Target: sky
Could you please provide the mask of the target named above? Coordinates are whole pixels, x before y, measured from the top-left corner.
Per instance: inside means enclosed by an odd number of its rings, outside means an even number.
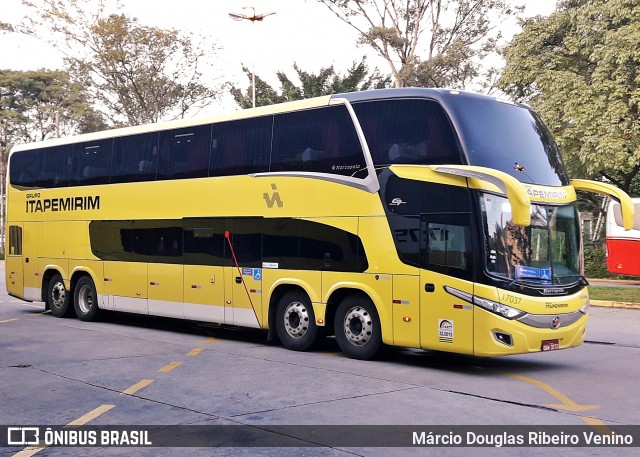
[[[343,72],[355,61],[367,54],[369,68],[377,67],[385,74],[390,73],[387,63],[373,53],[367,46],[357,46],[357,33],[349,26],[338,19],[325,6],[314,0],[158,0],[152,1],[122,0],[124,14],[136,17],[145,25],[179,29],[210,37],[220,48],[215,57],[215,77],[246,88],[249,82],[241,71],[242,65],[255,69],[256,73],[277,87],[276,71],[283,70],[290,75],[294,74],[292,67],[295,61],[302,70],[313,72],[333,64],[336,71]],[[14,33],[0,34],[0,69],[24,70],[62,67],[62,55],[46,43],[35,38]],[[30,12],[19,0],[0,0],[0,21],[14,23]],[[547,15],[554,11],[556,0],[522,0],[526,7],[525,16]],[[247,6],[255,8],[256,14],[276,12],[260,22],[252,23],[246,20],[237,22],[231,19],[228,13],[253,14],[253,10]],[[520,30],[515,23],[501,25],[504,37],[512,36]],[[236,109],[234,103],[227,100],[219,107],[215,106],[209,109],[213,115],[218,110]]]

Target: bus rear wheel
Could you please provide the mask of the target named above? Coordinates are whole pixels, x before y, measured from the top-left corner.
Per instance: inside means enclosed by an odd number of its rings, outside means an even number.
[[[336,312],[334,324],[336,340],[340,348],[348,357],[364,360],[374,358],[382,346],[381,326],[377,311],[373,303],[367,298],[357,295],[352,295],[345,298],[340,304]]]
[[[70,305],[71,300],[71,296],[70,292],[66,290],[61,274],[56,273],[49,282],[47,292],[47,304],[53,316],[60,318],[70,316],[72,309]]]
[[[82,276],[77,282],[74,291],[74,307],[78,319],[89,322],[97,319],[99,312],[96,289],[93,280],[87,276]]]
[[[291,291],[284,294],[278,303],[276,311],[276,329],[279,339],[286,348],[297,351],[305,351],[317,346],[323,335],[323,330],[316,325],[314,312],[309,298],[305,293],[296,291]]]

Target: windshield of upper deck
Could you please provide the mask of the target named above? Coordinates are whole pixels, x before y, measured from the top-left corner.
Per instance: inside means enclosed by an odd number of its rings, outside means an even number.
[[[497,169],[509,174],[524,183],[551,186],[564,186],[569,184],[559,150],[550,133],[534,112],[523,106],[491,98],[467,94],[459,94],[447,99],[457,124],[469,164]]]

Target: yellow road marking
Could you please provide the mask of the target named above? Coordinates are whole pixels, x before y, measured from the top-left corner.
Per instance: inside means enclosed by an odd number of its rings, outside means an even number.
[[[203,343],[212,343],[217,341],[216,339],[212,337],[208,337],[208,338],[201,340],[197,340],[198,342]]]
[[[178,361],[174,361],[169,364],[158,370],[158,372],[165,372],[163,373],[169,372],[176,368],[180,366],[183,362]]]
[[[115,405],[109,404],[104,404],[102,405],[79,418],[67,424],[67,426],[80,426],[84,425],[103,414],[115,407]],[[47,447],[42,440],[40,446],[29,446],[15,454],[14,453],[14,457],[30,457],[36,454],[41,451]]]
[[[572,412],[583,412],[599,408],[599,405],[578,405],[568,397],[559,391],[548,385],[540,381],[525,376],[514,374],[506,374],[509,376],[532,384],[544,390],[562,403],[558,404],[548,404],[544,406]]]
[[[111,404],[103,404],[90,412],[66,425],[71,426],[80,426],[84,425],[115,407],[115,405]]]
[[[9,320],[4,320],[0,321],[0,323],[7,323],[19,320],[17,319],[7,319]]]
[[[205,349],[203,348],[197,347],[193,349],[186,355],[191,356],[195,356],[202,352]]]
[[[42,447],[30,446],[20,451],[13,455],[13,457],[30,457],[36,454],[47,447],[44,445],[44,441],[41,441],[41,443]]]
[[[600,433],[605,434],[611,434],[612,430],[608,427],[600,420],[592,416],[581,416],[582,419],[586,424],[596,428]]]
[[[122,394],[131,395],[146,387],[155,381],[151,379],[143,379],[143,380],[135,384],[122,392]]]

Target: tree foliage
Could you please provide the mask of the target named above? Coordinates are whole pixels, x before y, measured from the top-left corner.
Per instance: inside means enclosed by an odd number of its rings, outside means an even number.
[[[88,101],[88,94],[82,85],[71,82],[66,72],[41,70],[24,72],[8,70],[0,70],[0,175],[5,176],[8,154],[12,146],[16,144],[43,140],[54,137],[88,132],[103,129],[105,126],[101,116],[92,109]],[[0,193],[4,193],[3,186]]]
[[[573,175],[594,178],[605,178],[627,192],[638,192],[640,185],[640,49],[640,4],[635,0],[560,0],[555,12],[548,17],[536,17],[523,23],[523,30],[505,50],[506,66],[499,82],[500,87],[516,99],[531,104],[549,127],[560,145],[565,159]]]
[[[280,86],[279,90],[275,89],[256,74],[256,106],[262,106],[296,100],[332,94],[349,92],[388,87],[391,83],[390,78],[381,75],[377,69],[370,73],[366,63],[366,59],[364,58],[359,62],[354,62],[345,75],[343,76],[336,72],[333,66],[321,68],[317,74],[308,72],[301,69],[294,63],[293,67],[300,84],[298,85],[293,81],[282,71],[277,73]],[[238,105],[243,108],[252,108],[252,97],[250,87],[245,94],[240,88],[232,86],[230,91]],[[251,71],[243,66],[243,70],[251,82]]]
[[[481,61],[496,50],[501,35],[496,26],[505,19],[514,16],[523,9],[512,5],[511,0],[318,0],[330,9],[336,16],[359,32],[360,43],[370,46],[388,62],[396,87],[417,86],[462,88],[478,78],[482,72]],[[484,79],[488,80],[495,70],[489,69]]]
[[[96,103],[113,125],[126,124],[131,125],[162,120],[181,118],[198,110],[214,101],[220,91],[211,87],[203,74],[202,68],[207,58],[215,52],[213,46],[207,48],[194,45],[192,36],[173,29],[163,29],[141,25],[136,19],[120,14],[106,14],[106,0],[88,3],[78,0],[41,0],[37,3],[27,0],[23,0],[24,4],[32,8],[34,12],[27,27],[31,32],[48,41],[63,52],[65,63],[73,79],[82,83],[89,89]]]
[[[100,115],[93,110],[89,102],[87,92],[81,84],[71,82],[67,72],[42,70],[34,71],[24,71],[0,70],[0,146],[5,153],[14,144],[37,141],[59,136],[83,133],[103,129],[105,125]]]

